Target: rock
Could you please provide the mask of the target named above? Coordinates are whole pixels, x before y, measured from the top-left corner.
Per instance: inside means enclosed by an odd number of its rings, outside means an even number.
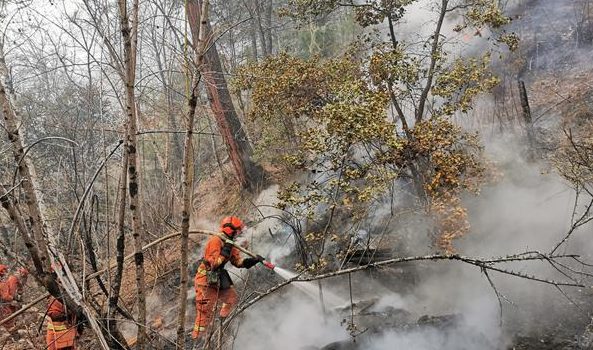
[[[403,327],[412,322],[411,313],[406,310],[391,307],[387,307],[382,311],[378,312],[372,311],[368,311],[354,317],[358,328],[372,330],[376,332],[399,328]]]
[[[353,308],[355,315],[359,314],[370,308],[378,302],[380,298],[372,298],[368,299],[365,299],[354,302],[351,307],[350,303],[337,307],[334,310],[338,312],[340,315],[345,316],[351,314],[351,308]]]
[[[462,316],[458,314],[450,314],[452,315],[434,316],[425,315],[420,317],[416,323],[420,326],[428,326],[436,328],[443,328],[454,327],[458,325],[462,322]]]

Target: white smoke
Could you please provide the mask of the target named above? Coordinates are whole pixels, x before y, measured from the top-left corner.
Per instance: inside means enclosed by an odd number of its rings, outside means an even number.
[[[279,261],[293,252],[294,248],[294,241],[291,228],[285,223],[291,218],[287,218],[285,213],[275,207],[278,203],[277,193],[278,195],[279,185],[272,185],[260,193],[253,203],[257,209],[255,212],[256,217],[253,218],[253,223],[240,240],[248,241],[253,251],[267,258],[272,262]]]
[[[400,270],[411,269],[410,265],[389,267],[379,272],[381,276],[375,279],[369,271],[352,275],[354,300],[380,298],[369,311],[380,312],[392,309],[409,310],[412,323],[424,315],[460,315],[460,323],[448,328],[420,327],[388,330],[378,335],[359,340],[364,345],[359,349],[382,350],[405,349],[425,350],[440,349],[505,349],[515,335],[541,329],[563,317],[582,318],[577,309],[555,287],[493,272],[488,275],[502,299],[502,316],[496,293],[483,271],[476,267],[457,262],[440,262],[413,263],[416,280],[412,283],[400,279]],[[549,166],[525,161],[522,156],[523,144],[514,137],[484,132],[495,129],[481,118],[477,126],[486,137],[487,153],[502,173],[502,179],[485,187],[478,196],[468,195],[464,198],[472,228],[466,237],[454,244],[461,255],[486,258],[537,250],[547,254],[569,231],[575,193]],[[345,324],[340,325],[341,316],[337,314],[323,315],[318,300],[306,298],[294,288],[287,288],[271,298],[257,304],[245,314],[235,342],[248,349],[296,349],[319,349],[332,342],[350,339]],[[398,25],[399,40],[430,36],[436,18],[434,1],[417,1],[407,11],[405,21]],[[427,252],[428,233],[423,225],[397,226],[408,221],[398,220],[390,233],[398,239],[407,253]],[[506,269],[563,281],[567,279],[546,262],[503,264]],[[587,235],[592,230],[591,224],[573,232],[571,239],[558,251],[563,252],[589,253],[593,247]],[[340,277],[324,281],[323,287],[344,298],[349,298],[348,278]],[[482,37],[470,35],[470,40],[460,45],[457,54],[461,55],[486,46],[489,33],[484,32]],[[462,40],[466,32],[456,33],[452,30],[456,23],[454,19],[445,22],[444,35]],[[376,208],[372,221],[379,222],[392,212],[388,205]],[[291,250],[285,247],[279,259]]]
[[[499,292],[508,297],[515,307],[503,300],[503,327],[500,326],[500,309],[496,295],[484,274],[479,268],[456,262],[425,262],[415,264],[418,273],[415,287],[411,290],[403,291],[397,272],[384,272],[383,278],[369,279],[363,271],[353,279],[354,300],[380,298],[371,310],[378,312],[389,308],[404,309],[412,313],[413,321],[424,315],[440,315],[459,314],[463,322],[450,329],[422,328],[405,331],[397,330],[385,332],[382,336],[369,337],[373,342],[366,342],[364,349],[381,350],[404,349],[484,349],[485,344],[493,349],[503,349],[509,341],[507,324],[515,324],[517,307],[521,307],[521,316],[541,314],[541,304],[563,305],[570,310],[570,303],[552,287],[492,272],[489,275]],[[516,146],[508,140],[488,144],[489,155],[496,158],[504,174],[502,180],[485,188],[479,196],[469,196],[463,200],[469,208],[469,219],[472,224],[471,232],[455,244],[461,254],[487,258],[533,250],[549,251],[567,232],[574,197],[570,188],[555,174],[546,172],[538,165],[524,162],[516,153]],[[317,300],[303,298],[298,290],[288,288],[275,298],[259,303],[245,315],[245,320],[239,328],[237,342],[248,345],[248,349],[269,349],[274,348],[299,349],[312,345],[320,347],[333,341],[349,339],[345,326],[339,327],[340,316],[331,315],[324,319]],[[563,277],[544,263],[523,263],[503,266],[511,269],[559,279]],[[324,282],[324,287],[343,298],[349,298],[346,278],[334,278]],[[578,230],[574,238],[579,250],[584,250],[584,230]],[[427,235],[422,231],[417,231],[416,235]],[[585,246],[591,248],[590,241]]]
[[[339,318],[330,316],[324,316],[318,303],[295,294],[289,294],[282,296],[278,296],[273,300],[266,303],[262,303],[256,307],[246,312],[245,318],[241,324],[235,344],[241,344],[241,349],[248,350],[277,349],[299,350],[306,346],[331,343],[337,339],[347,338],[348,334],[340,324]]]

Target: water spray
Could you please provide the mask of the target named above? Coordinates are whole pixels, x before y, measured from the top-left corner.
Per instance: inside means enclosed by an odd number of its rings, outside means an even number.
[[[261,256],[250,251],[240,245],[227,237],[224,233],[218,232],[194,229],[190,229],[190,234],[204,234],[218,237],[226,243],[232,244],[235,247],[242,252],[254,258],[260,258],[263,265],[273,271],[286,280],[295,278],[298,275],[288,270],[276,266]],[[298,281],[294,286],[302,291],[309,296],[315,299],[319,296],[319,292],[318,287],[311,282]],[[328,291],[324,291],[323,293],[325,301],[333,308],[344,304],[346,300]]]

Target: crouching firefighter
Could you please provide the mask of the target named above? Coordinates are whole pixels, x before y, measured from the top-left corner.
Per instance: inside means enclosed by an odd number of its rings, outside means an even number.
[[[200,260],[194,281],[196,293],[196,302],[197,314],[192,335],[196,342],[200,341],[211,321],[219,300],[222,302],[220,317],[225,318],[231,313],[238,301],[237,293],[229,274],[224,268],[225,264],[230,261],[235,267],[248,269],[265,259],[261,257],[242,259],[239,250],[233,245],[234,239],[241,234],[244,227],[243,223],[238,217],[233,216],[222,219],[221,230],[224,234],[226,241],[216,236],[211,236],[205,246],[204,257]]]
[[[48,300],[48,305],[46,314],[50,319],[47,324],[46,343],[46,350],[75,350],[77,341],[84,329],[84,314],[68,309],[64,302],[59,299],[50,296]],[[54,264],[51,268],[53,278],[57,278]],[[57,263],[58,268],[61,268],[61,264]]]

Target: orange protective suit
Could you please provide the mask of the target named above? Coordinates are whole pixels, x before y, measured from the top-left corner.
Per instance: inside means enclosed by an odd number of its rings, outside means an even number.
[[[51,319],[47,324],[46,345],[48,350],[56,350],[60,349],[69,350],[75,350],[76,341],[78,334],[76,324],[76,317],[70,313],[61,302],[52,296],[48,300],[48,309],[47,314]]]
[[[220,316],[226,318],[237,304],[238,300],[236,289],[231,285],[226,288],[220,286],[219,282],[209,282],[208,274],[215,270],[221,273],[226,273],[223,268],[224,264],[229,261],[236,267],[243,267],[243,261],[237,248],[232,247],[230,255],[228,259],[221,255],[221,250],[225,242],[218,237],[212,236],[208,240],[205,246],[205,251],[203,259],[199,266],[194,280],[194,284],[196,292],[196,304],[197,314],[192,334],[192,338],[197,339],[206,329],[210,325],[214,311],[216,310],[218,300],[222,301]]]
[[[12,304],[16,300],[19,287],[19,280],[17,276],[12,275],[5,281],[0,282],[0,302],[2,303],[0,309],[0,319],[3,319],[9,316],[18,310],[18,306]],[[2,324],[8,330],[14,327],[14,320]]]

